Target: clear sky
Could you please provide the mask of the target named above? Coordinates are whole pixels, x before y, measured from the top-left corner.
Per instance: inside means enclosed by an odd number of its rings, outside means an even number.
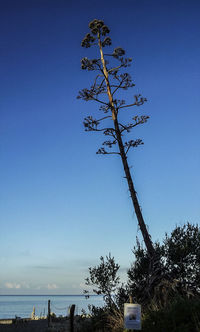
[[[153,240],[162,240],[166,231],[170,232],[176,224],[181,225],[186,222],[199,223],[200,219],[200,156],[199,152],[200,132],[199,128],[200,46],[200,2],[196,0],[124,0],[119,2],[115,0],[90,1],[73,0],[1,0],[0,5],[0,77],[0,271],[0,294],[81,294],[88,267],[97,264],[100,256],[111,252],[121,266],[122,275],[133,260],[132,250],[137,235],[141,239],[120,160],[117,156],[102,156],[95,153],[104,138],[97,134],[85,132],[82,123],[84,116],[98,114],[98,104],[75,99],[79,90],[90,86],[95,73],[82,71],[80,67],[80,59],[85,56],[89,58],[95,54],[95,50],[81,48],[80,43],[88,29],[88,23],[95,18],[103,20],[110,28],[113,47],[122,46],[133,60],[130,72],[137,86],[124,95],[130,100],[138,91],[149,100],[143,107],[131,110],[129,114],[145,114],[150,116],[149,122],[131,133],[131,138],[142,138],[145,144],[130,153],[129,160],[143,214]]]

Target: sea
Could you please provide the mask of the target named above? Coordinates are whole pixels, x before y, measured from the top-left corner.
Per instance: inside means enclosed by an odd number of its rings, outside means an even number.
[[[94,305],[99,307],[103,307],[103,300],[102,296],[92,295],[87,300],[84,295],[53,295],[55,296],[47,295],[0,295],[0,319],[5,319],[18,317],[25,318],[30,318],[33,311],[33,306],[35,309],[35,315],[39,317],[43,317],[47,315],[48,311],[48,300],[50,300],[50,306],[51,312],[55,313],[57,317],[62,316],[67,316],[69,313],[69,309],[72,304],[75,304],[75,314],[79,315],[82,313],[82,309],[89,313],[88,305]]]

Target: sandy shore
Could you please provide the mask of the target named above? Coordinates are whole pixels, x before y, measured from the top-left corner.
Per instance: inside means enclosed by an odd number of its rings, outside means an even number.
[[[48,325],[48,320],[46,319],[33,320],[29,319],[21,319],[17,321],[11,319],[9,320],[0,320],[0,332],[31,332],[70,332],[70,320],[68,319],[57,319],[53,321],[51,321],[50,326],[49,328]],[[74,331],[76,331],[77,330],[78,322],[75,317],[74,324]]]
[[[70,332],[70,324],[69,320],[65,320],[61,322],[52,322],[48,328],[48,323],[47,319],[40,319],[38,320],[22,320],[17,322],[17,324],[13,323],[0,323],[0,332],[28,332]]]
[[[12,323],[13,324],[0,324],[0,332],[7,332],[11,331],[20,332],[43,332],[48,331],[48,321],[45,319],[40,319],[42,320],[37,320],[21,321],[16,324]]]

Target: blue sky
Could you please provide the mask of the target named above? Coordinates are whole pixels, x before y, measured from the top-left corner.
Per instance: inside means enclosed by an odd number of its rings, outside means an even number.
[[[79,90],[90,85],[95,73],[81,71],[80,60],[83,56],[92,57],[98,50],[81,48],[80,43],[88,29],[88,24],[93,18],[103,19],[110,28],[113,48],[121,46],[133,60],[130,72],[136,85],[134,89],[125,93],[125,98],[129,101],[136,92],[144,95],[149,101],[142,107],[128,111],[130,116],[136,113],[150,115],[149,122],[131,133],[131,138],[142,138],[145,144],[130,153],[129,160],[142,211],[153,240],[160,240],[178,224],[188,222],[199,223],[199,201],[200,191],[199,120],[200,46],[199,1],[166,1],[125,0],[119,4],[115,1],[20,0],[16,1],[2,0],[0,14],[0,47],[1,51],[0,72],[0,213],[1,230],[0,235],[0,294],[80,294],[82,290],[88,267],[97,264],[100,256],[112,253],[121,266],[121,276],[133,260],[132,250],[137,236],[141,239],[124,176],[120,159],[116,156],[101,156],[95,154],[104,138],[97,134],[84,132],[82,121],[85,116],[98,114],[98,105],[76,99]]]

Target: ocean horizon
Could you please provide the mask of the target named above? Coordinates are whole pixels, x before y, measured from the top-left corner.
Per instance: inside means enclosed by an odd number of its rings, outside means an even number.
[[[100,307],[103,305],[103,300],[102,296],[91,294],[89,299],[85,299],[85,295],[78,294],[74,295],[19,295],[12,295],[8,294],[6,295],[0,295],[0,319],[16,318],[15,316],[23,318],[30,318],[33,311],[33,306],[35,309],[35,315],[39,317],[46,316],[48,311],[48,300],[50,300],[51,312],[55,313],[57,317],[58,316],[64,316],[68,315],[69,307],[73,304],[75,304],[75,314],[80,315],[83,309],[88,313],[88,305],[94,305]]]

